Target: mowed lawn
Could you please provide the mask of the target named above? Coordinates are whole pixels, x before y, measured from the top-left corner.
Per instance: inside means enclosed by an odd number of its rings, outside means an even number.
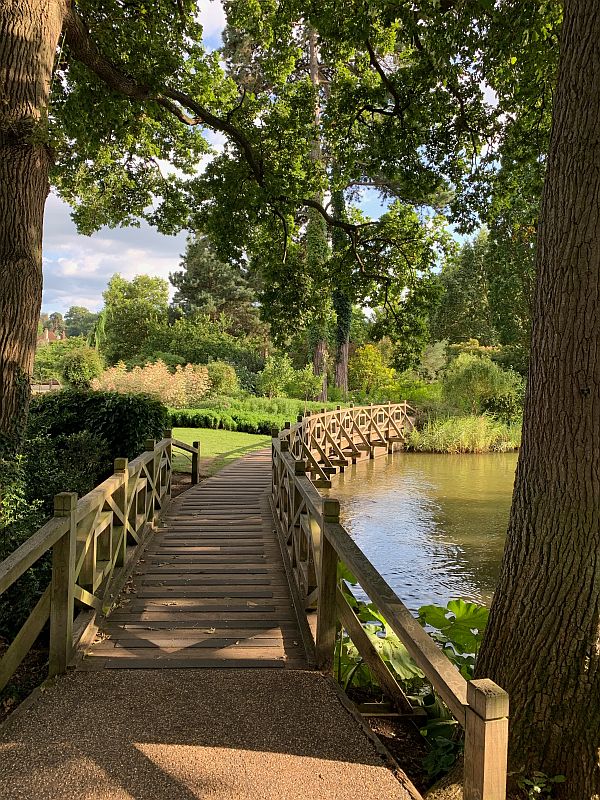
[[[173,437],[189,444],[195,441],[199,441],[201,454],[200,471],[202,476],[208,476],[213,475],[221,469],[246,454],[256,450],[267,448],[271,446],[271,438],[267,436],[232,431],[198,428],[173,428]],[[174,470],[178,472],[191,472],[191,455],[174,448]]]

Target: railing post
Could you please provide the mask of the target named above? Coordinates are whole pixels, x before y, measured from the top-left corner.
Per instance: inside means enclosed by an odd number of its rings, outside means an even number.
[[[171,498],[172,476],[173,467],[172,462],[172,429],[165,429],[163,433],[163,438],[168,439],[169,443],[165,450],[165,455],[167,459],[166,480],[166,497],[169,502]]]
[[[54,517],[69,517],[69,530],[52,548],[52,569],[49,660],[49,675],[53,676],[65,672],[71,656],[73,645],[74,581],[77,526],[76,517],[77,493],[64,492],[54,496]]]
[[[330,523],[339,523],[340,505],[338,499],[327,498],[323,499],[323,521],[320,538],[320,556],[318,562],[318,596],[316,642],[316,665],[320,671],[331,672],[333,668],[337,622],[336,605],[337,571],[338,556],[334,548],[325,535],[325,526]]]
[[[126,559],[126,552],[128,537],[127,524],[129,516],[128,511],[128,458],[118,458],[114,460],[114,474],[123,474],[123,483],[121,487],[114,492],[113,499],[123,516],[122,537],[120,543],[117,538],[117,552],[115,555],[115,567],[124,566]],[[113,522],[113,532],[120,525]],[[115,520],[115,514],[112,519]]]
[[[465,733],[464,766],[464,783],[463,792],[464,800],[505,800],[506,789],[508,740],[508,719],[509,701],[508,694],[491,680],[481,679],[468,682]]]
[[[152,526],[154,526],[155,518],[155,492],[157,488],[156,460],[154,454],[156,443],[156,439],[146,439],[144,447],[146,452],[153,452],[153,457],[147,468],[150,476],[150,481],[151,485],[147,487],[146,502],[146,520]]]
[[[191,481],[192,485],[196,485],[199,483],[200,475],[200,441],[195,441],[191,444],[197,451],[192,453],[192,472]]]

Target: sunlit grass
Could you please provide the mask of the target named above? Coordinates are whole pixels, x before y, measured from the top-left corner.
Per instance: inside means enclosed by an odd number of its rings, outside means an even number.
[[[267,436],[222,430],[190,428],[173,428],[173,437],[189,444],[199,440],[201,452],[201,474],[207,476],[214,474],[224,467],[241,457],[253,451],[270,447],[271,439]],[[174,453],[174,470],[178,472],[191,472],[191,455],[185,454],[176,449]]]

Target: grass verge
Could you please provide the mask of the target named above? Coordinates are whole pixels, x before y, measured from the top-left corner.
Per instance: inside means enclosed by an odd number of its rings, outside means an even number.
[[[213,475],[224,467],[250,452],[271,446],[271,438],[267,436],[244,433],[235,431],[189,428],[173,428],[173,437],[189,444],[195,441],[200,441],[201,449],[201,475],[207,477]],[[178,472],[191,472],[191,457],[175,449],[174,470]]]

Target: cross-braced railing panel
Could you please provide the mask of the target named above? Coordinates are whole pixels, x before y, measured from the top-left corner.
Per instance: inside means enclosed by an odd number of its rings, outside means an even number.
[[[74,650],[73,621],[76,605],[96,611],[103,609],[112,598],[110,591],[114,576],[127,570],[128,553],[135,559],[135,553],[153,530],[160,515],[170,503],[173,462],[172,449],[176,446],[192,455],[192,483],[197,483],[199,474],[199,442],[189,445],[172,438],[170,429],[159,442],[147,440],[145,452],[133,460],[118,457],[114,463],[114,473],[82,498],[67,492],[56,495],[54,516],[13,553],[0,564],[0,594],[7,590],[33,565],[48,552],[52,550],[52,580],[0,661],[0,690],[6,685],[49,621],[50,625],[49,673],[53,675],[64,671]]]
[[[378,447],[388,454],[405,444],[407,435],[414,425],[414,411],[406,404],[389,404],[337,410],[304,415],[295,425],[288,424],[272,441],[272,506],[293,582],[292,590],[302,610],[310,614],[316,609],[315,652],[318,667],[326,671],[332,670],[337,630],[343,627],[390,700],[402,714],[418,714],[367,635],[354,609],[348,586],[337,577],[340,563],[356,577],[361,587],[386,620],[388,628],[399,637],[465,731],[465,761],[464,800],[505,800],[508,729],[508,695],[490,680],[466,681],[441,651],[365,556],[341,524],[339,501],[321,496],[318,488],[330,488],[332,475],[363,458],[374,458]]]

